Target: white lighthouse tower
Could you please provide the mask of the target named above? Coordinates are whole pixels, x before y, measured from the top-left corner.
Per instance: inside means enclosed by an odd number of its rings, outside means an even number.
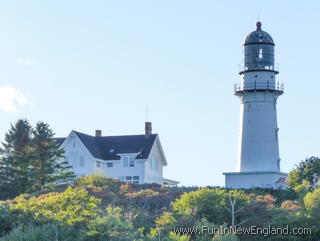
[[[266,32],[261,30],[261,22],[257,22],[255,31],[251,32],[245,39],[244,46],[244,64],[243,68],[240,72],[241,78],[241,83],[235,86],[235,95],[240,98],[240,122],[239,145],[237,165],[237,171],[233,172],[224,173],[225,177],[226,187],[235,188],[267,187],[276,188],[283,183],[282,182],[288,174],[280,172],[280,164],[278,134],[279,129],[277,123],[277,108],[276,106],[278,97],[283,94],[283,85],[276,82],[276,76],[279,72],[275,70],[274,61],[274,43],[272,37]]]

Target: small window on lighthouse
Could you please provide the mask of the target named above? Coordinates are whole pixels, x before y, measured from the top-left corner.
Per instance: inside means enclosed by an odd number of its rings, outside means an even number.
[[[259,50],[259,59],[262,59],[263,57],[263,51],[261,47]]]

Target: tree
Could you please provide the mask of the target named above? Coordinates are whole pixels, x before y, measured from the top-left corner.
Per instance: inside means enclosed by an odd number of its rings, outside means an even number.
[[[238,220],[238,222],[236,222],[238,218],[238,214],[242,213],[245,211],[245,207],[250,203],[249,195],[246,194],[242,191],[234,190],[230,190],[227,196],[228,201],[225,203],[229,204],[224,207],[229,211],[231,217],[231,221],[230,223],[233,228],[238,225],[244,224],[246,222],[251,219]]]
[[[172,203],[173,210],[178,214],[183,215],[188,215],[195,216],[199,219],[204,217],[210,222],[219,223],[223,223],[228,221],[228,215],[227,211],[224,207],[226,206],[226,190],[216,189],[203,188],[196,191],[185,193],[178,199]]]
[[[320,177],[320,158],[312,156],[313,157],[308,158],[305,160],[300,162],[294,170],[290,172],[288,178],[288,182],[289,186],[293,189],[297,186],[301,184],[305,181],[306,182],[310,185],[310,190],[312,190],[317,187]]]
[[[0,159],[0,198],[3,199],[13,197],[28,190],[30,186],[30,181],[29,177],[30,171],[30,144],[31,140],[32,128],[28,121],[23,119],[19,119],[13,126],[11,123],[11,127],[5,136],[5,140],[2,144],[3,148],[0,149],[1,158]]]
[[[21,195],[15,198],[10,206],[10,210],[17,219],[15,223],[22,227],[27,227],[31,225],[40,225],[50,223],[56,223],[73,226],[83,229],[88,223],[101,215],[99,207],[101,200],[90,195],[85,189],[79,188],[73,188],[70,186],[63,192],[59,193],[53,192],[36,197],[29,195]]]
[[[306,209],[310,214],[313,217],[317,220],[319,225],[320,225],[320,189],[316,189],[312,192],[307,193],[304,199],[304,204]]]
[[[32,166],[33,170],[32,174],[33,184],[33,190],[42,190],[47,187],[59,183],[65,183],[70,181],[75,178],[74,174],[70,170],[71,166],[68,166],[68,162],[64,161],[56,161],[62,159],[64,151],[58,147],[59,146],[53,138],[54,134],[50,128],[48,124],[42,122],[38,122],[33,132],[33,137],[31,142],[32,158]]]
[[[140,236],[139,232],[135,231],[135,230],[131,223],[124,218],[121,214],[121,208],[117,207],[108,206],[105,210],[105,215],[97,218],[91,221],[88,225],[88,241],[102,241],[106,240],[111,241],[129,241],[136,240]]]

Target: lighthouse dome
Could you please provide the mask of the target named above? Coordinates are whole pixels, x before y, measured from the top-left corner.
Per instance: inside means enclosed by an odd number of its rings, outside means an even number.
[[[274,43],[272,37],[266,32],[261,29],[261,25],[262,25],[260,21],[259,20],[256,24],[257,29],[254,31],[248,34],[245,39],[244,45],[257,44],[267,44],[274,45]]]

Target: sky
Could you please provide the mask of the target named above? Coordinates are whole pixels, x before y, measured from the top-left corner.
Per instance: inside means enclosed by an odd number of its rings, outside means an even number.
[[[263,1],[165,0],[157,1],[153,0],[85,1],[76,0],[62,1],[37,0],[23,1],[12,0],[0,2],[0,136],[2,140],[10,125],[20,118],[27,118],[33,125],[38,121],[48,122],[58,137],[67,136],[72,129],[92,135],[97,128],[105,135],[143,134],[146,117],[146,107],[148,107],[148,120],[152,122],[154,134],[158,132],[168,163],[164,170],[164,177],[180,181],[182,185],[213,186],[224,186],[223,172],[236,171],[240,102],[233,94],[233,85],[240,80],[239,67],[243,57],[242,44],[246,35],[255,29],[255,24],[258,19],[262,22],[262,29],[270,33],[276,43],[275,56],[280,72],[276,79],[285,85],[285,93],[278,100],[278,117],[281,164],[282,171],[289,172],[300,161],[310,156],[319,156],[320,114],[319,38],[320,1]]]

